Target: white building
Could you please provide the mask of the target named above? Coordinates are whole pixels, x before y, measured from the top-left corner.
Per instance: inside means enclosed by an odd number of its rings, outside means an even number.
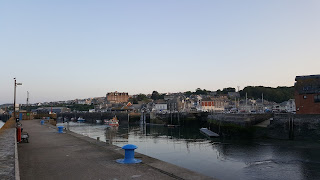
[[[167,104],[162,103],[160,104],[155,104],[154,107],[153,111],[158,112],[166,112],[168,108],[167,109]]]
[[[296,112],[296,110],[295,99],[288,99],[290,100],[286,101],[285,108],[286,112],[291,112],[292,113]]]

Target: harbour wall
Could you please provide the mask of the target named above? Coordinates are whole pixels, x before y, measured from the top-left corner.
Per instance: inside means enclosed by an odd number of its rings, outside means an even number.
[[[279,139],[310,140],[319,140],[320,136],[320,114],[308,114],[304,115],[300,114],[275,114],[273,119],[268,127],[268,129],[267,136],[273,138]]]
[[[0,179],[16,180],[20,180],[19,171],[18,155],[17,151],[16,134],[15,122],[14,118],[10,118],[2,127],[0,130]]]
[[[258,124],[259,123],[269,119],[269,118],[273,117],[273,114],[269,113],[263,114],[231,114],[219,113],[215,113],[217,114],[212,114],[208,115],[208,119],[210,120],[214,120],[223,122],[225,124],[235,124],[240,126],[247,127]]]

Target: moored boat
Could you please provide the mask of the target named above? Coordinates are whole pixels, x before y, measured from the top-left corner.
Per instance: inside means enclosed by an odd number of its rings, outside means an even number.
[[[101,120],[96,120],[96,123],[99,124],[103,121]]]
[[[86,120],[81,117],[80,116],[77,120],[77,122],[86,122],[84,121]]]
[[[112,119],[108,120],[104,120],[104,123],[110,126],[116,127],[119,126],[119,121],[115,115]]]

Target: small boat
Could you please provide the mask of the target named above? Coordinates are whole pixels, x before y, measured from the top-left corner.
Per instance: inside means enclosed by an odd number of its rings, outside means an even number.
[[[110,126],[115,127],[119,126],[119,121],[115,115],[112,119],[108,120],[104,120],[104,123]]]
[[[86,122],[84,121],[86,120],[81,117],[80,116],[77,120],[77,122]]]
[[[96,123],[99,124],[103,121],[101,120],[96,120]]]
[[[200,131],[201,133],[209,137],[219,137],[219,134],[216,133],[206,128],[201,128]]]

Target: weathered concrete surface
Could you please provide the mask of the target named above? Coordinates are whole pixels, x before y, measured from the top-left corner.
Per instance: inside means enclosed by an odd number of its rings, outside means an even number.
[[[45,125],[41,126],[39,120],[33,120],[29,121],[22,121],[24,130],[30,134],[29,143],[22,143],[18,145],[20,170],[21,180],[66,179],[70,180],[91,179],[119,179],[181,179],[212,179],[212,178],[204,176],[183,168],[137,153],[136,158],[142,159],[143,163],[127,165],[117,163],[115,159],[120,159],[124,157],[124,151],[119,147],[100,142],[90,138],[70,132],[62,134],[58,134],[56,128],[50,125]]]
[[[272,138],[279,139],[286,139],[307,140],[318,140],[320,137],[320,115],[312,114],[303,115],[293,114],[276,114],[268,127],[268,136]],[[290,132],[292,133],[290,138]],[[291,123],[290,121],[291,118]]]
[[[234,124],[242,126],[250,126],[255,125],[264,121],[267,120],[273,116],[272,114],[229,114],[221,113],[218,113],[214,114],[208,115],[208,119],[216,120],[220,121],[224,123]]]
[[[16,165],[15,156],[16,158],[15,149],[16,142],[15,138],[15,134],[16,132],[14,126],[15,123],[13,119],[8,121],[7,122],[0,130],[0,179],[3,180],[16,179],[15,174],[15,163]],[[19,178],[18,176],[17,179]]]

